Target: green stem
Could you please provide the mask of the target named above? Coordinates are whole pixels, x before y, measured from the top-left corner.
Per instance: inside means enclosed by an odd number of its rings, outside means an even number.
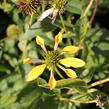
[[[23,51],[22,58],[23,59],[26,57],[27,53],[27,40],[25,40],[24,43]]]
[[[71,99],[69,99],[61,97],[58,99],[61,101],[65,101],[78,103],[96,103],[98,101],[96,100],[86,101],[82,101]]]
[[[63,75],[58,71],[57,67],[54,68],[54,69],[59,76],[63,79],[64,79]]]
[[[94,0],[90,0],[90,1],[83,14],[80,18],[81,19],[85,17],[89,11],[91,7],[93,4]]]
[[[42,0],[42,14],[45,10],[45,0]]]
[[[63,27],[66,32],[65,24],[62,16],[59,12],[60,19]]]

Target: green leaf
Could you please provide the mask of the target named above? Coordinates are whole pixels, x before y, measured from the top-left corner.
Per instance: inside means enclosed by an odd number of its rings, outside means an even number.
[[[80,79],[64,79],[57,81],[57,83],[56,88],[60,88],[61,89],[65,88],[77,90],[79,92],[87,92],[87,88],[85,88],[86,84],[85,82]]]
[[[37,85],[32,82],[33,83],[28,84],[27,86],[22,89],[18,95],[19,101],[21,103],[21,107],[24,109],[27,109],[33,102],[37,103],[40,99],[40,97],[42,94],[42,92],[40,88],[38,87],[37,86]]]
[[[7,72],[9,69],[4,65],[0,63],[0,71],[3,72]]]
[[[75,105],[73,103],[64,101],[60,101],[59,104],[58,109],[77,109]]]
[[[69,12],[76,14],[80,14],[81,13],[81,9],[80,6],[81,8],[80,3],[81,3],[80,0],[70,0],[67,5],[66,7]]]
[[[18,97],[11,94],[5,94],[1,97],[0,102],[1,100],[1,105],[4,107],[6,107],[11,104],[15,102],[17,98]]]
[[[54,99],[52,98],[54,97],[50,97],[46,96],[44,98],[44,95],[42,99],[38,98],[38,102],[36,104],[36,101],[31,105],[29,109],[58,109],[58,101]]]
[[[5,40],[5,44],[6,42],[4,49],[4,51],[8,51],[9,52],[15,45],[15,41],[11,39],[7,39],[9,40]]]
[[[86,93],[87,92],[87,88],[85,87],[86,85],[86,83],[80,79],[63,79],[58,81],[57,82],[56,89],[66,89],[64,88],[69,89],[73,89],[81,93]],[[45,84],[41,85],[38,86],[45,88],[49,88],[48,84]],[[55,90],[55,89],[54,88],[54,90]]]
[[[54,30],[56,28],[54,26],[50,24],[50,20],[48,19],[43,20],[45,21],[39,22],[35,22],[31,27],[31,29],[28,28],[25,33],[22,37],[23,40],[30,40],[38,35],[40,35],[45,32],[49,32]]]

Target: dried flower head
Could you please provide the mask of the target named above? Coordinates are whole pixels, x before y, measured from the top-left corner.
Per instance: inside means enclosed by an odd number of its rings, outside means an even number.
[[[19,0],[16,4],[17,8],[27,14],[37,13],[36,12],[39,7],[40,9],[41,3],[40,5],[40,0]]]
[[[97,96],[96,103],[96,105],[101,107],[105,104],[107,103],[107,97],[105,96]]]

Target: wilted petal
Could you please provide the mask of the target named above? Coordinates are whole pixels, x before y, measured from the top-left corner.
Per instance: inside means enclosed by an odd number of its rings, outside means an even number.
[[[56,84],[56,80],[55,80],[54,76],[51,76],[49,80],[49,83],[48,83],[50,87],[51,90],[55,88]]]
[[[42,65],[37,66],[32,69],[27,76],[26,80],[29,81],[31,81],[35,79],[40,76],[43,72],[46,66],[46,64],[42,64]]]
[[[36,43],[41,46],[45,45],[44,44],[44,42],[43,38],[42,38],[39,36],[37,36],[36,39]]]
[[[59,60],[60,63],[67,67],[75,67],[73,68],[81,67],[85,65],[85,62],[83,60],[76,58],[67,58]]]
[[[39,21],[43,21],[43,19],[44,19],[52,13],[53,13],[53,10],[55,9],[51,8],[43,12],[39,19],[37,20]]]
[[[63,48],[62,52],[69,53],[76,53],[79,49],[79,47],[73,46],[67,46]]]
[[[71,69],[66,69],[66,71],[65,72],[68,77],[72,78],[76,78],[77,76],[77,74],[75,73],[76,72]]]

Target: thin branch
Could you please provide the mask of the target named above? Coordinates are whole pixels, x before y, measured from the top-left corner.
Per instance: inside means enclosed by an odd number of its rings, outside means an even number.
[[[100,80],[91,84],[86,87],[89,88],[90,88],[104,83],[109,81],[109,78],[107,78],[103,80]]]
[[[96,103],[98,101],[96,100],[86,101],[82,101],[71,99],[69,99],[61,97],[58,99],[61,101],[65,101],[77,103]]]
[[[89,25],[91,26],[93,22],[98,8],[99,4],[100,1],[98,0],[94,0],[96,1],[96,5],[93,11],[92,15],[90,19]]]
[[[90,9],[92,5],[94,0],[90,0],[90,1],[86,9],[85,10],[85,11],[81,17],[80,18],[80,19],[84,18]]]
[[[59,16],[63,27],[66,32],[66,28],[65,25],[64,20],[61,14],[59,12]]]

